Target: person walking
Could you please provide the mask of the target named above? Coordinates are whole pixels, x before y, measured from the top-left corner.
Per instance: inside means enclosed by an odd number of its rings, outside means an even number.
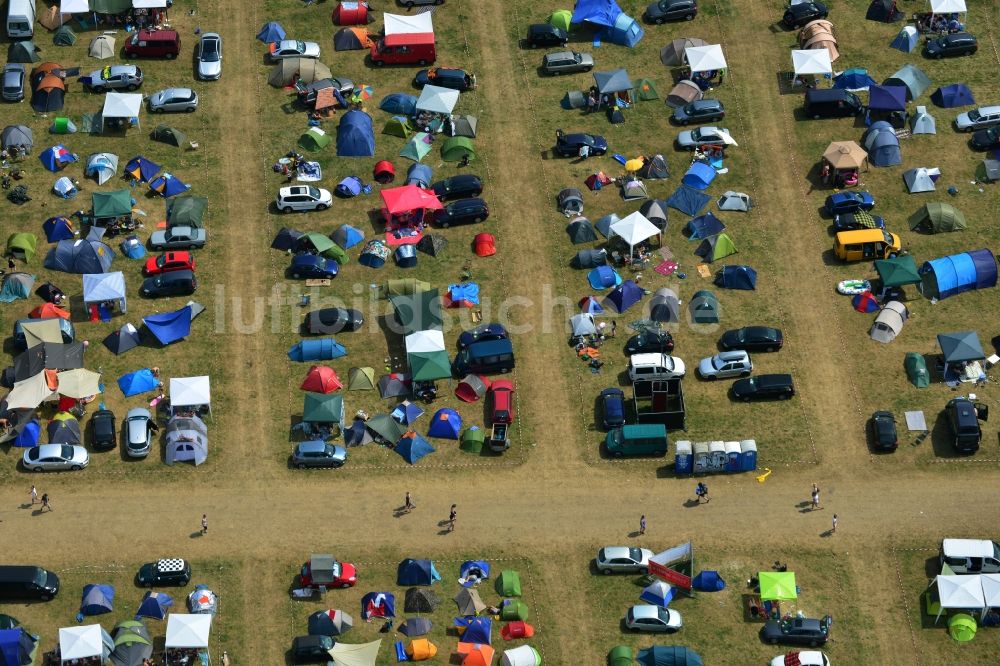
[[[817,510],[822,508],[820,505],[820,490],[815,482],[812,486],[811,497],[811,510]]]
[[[617,321],[613,319],[611,322],[611,337],[614,338],[616,337],[617,323]]]
[[[36,503],[38,496],[37,490],[35,485],[32,485],[30,490],[31,504],[33,507]]]
[[[457,514],[457,505],[452,503],[450,510],[448,522],[448,531],[450,532],[454,531]]]
[[[201,520],[201,535],[206,535],[208,530],[208,523],[207,514],[203,514]]]
[[[587,100],[587,113],[589,114],[594,113],[597,109],[598,102],[597,98],[592,90],[588,95]]]
[[[405,513],[409,513],[416,506],[412,502],[411,495],[408,490],[405,495],[404,510]]]
[[[41,510],[47,509],[51,512],[53,510],[50,504],[50,500],[48,494],[44,493],[41,498]]]
[[[645,534],[646,528],[646,519],[645,515],[641,515],[639,525],[639,535],[641,536]]]
[[[833,514],[832,521],[831,533],[835,533],[837,528],[838,522],[838,518],[837,514]]]

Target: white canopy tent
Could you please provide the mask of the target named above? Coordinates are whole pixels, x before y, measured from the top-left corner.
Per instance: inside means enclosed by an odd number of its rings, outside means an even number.
[[[213,614],[188,614],[172,613],[168,615],[165,642],[165,665],[180,664],[172,654],[172,650],[181,649],[192,649],[202,651],[207,659],[212,619]],[[209,663],[206,659],[202,659],[203,663]]]
[[[91,12],[89,4],[89,0],[61,0],[59,4],[60,20],[60,25],[64,22],[67,15],[78,13],[86,14]],[[95,23],[96,25],[96,13],[94,13]]]
[[[720,44],[711,45],[688,47],[685,51],[685,55],[689,66],[692,73],[696,73],[727,68],[727,63]]]
[[[629,246],[631,252],[636,245],[652,237],[660,234],[660,229],[639,212],[635,211],[624,218],[612,224],[610,230],[610,235],[621,237]]]
[[[807,50],[792,50],[792,62],[795,75],[821,75],[832,74],[832,63],[828,49],[809,49]]]
[[[935,619],[935,624],[946,609],[950,609],[983,611],[986,607],[984,591],[979,575],[937,575],[934,582],[938,587],[939,611]]]
[[[15,383],[13,387],[4,399],[8,410],[25,409],[35,409],[44,401],[57,398],[57,394],[49,387],[46,372],[42,371],[29,378]]]
[[[930,0],[930,6],[932,14],[966,13],[967,9],[965,0]]]
[[[83,300],[85,306],[93,303],[114,302],[124,314],[127,310],[127,301],[125,280],[122,271],[109,273],[93,274],[86,274],[82,275],[83,289]]]
[[[142,9],[167,8],[167,0],[132,0],[132,7],[138,9]]]
[[[81,659],[98,658],[103,662],[107,660],[114,647],[112,639],[99,624],[59,628],[59,640],[60,658],[62,664],[69,664]]]
[[[406,336],[404,341],[407,354],[444,351],[446,349],[442,331],[436,330],[426,330],[415,332]]]
[[[361,644],[336,643],[329,651],[331,657],[336,666],[374,666],[376,662],[381,642],[381,638],[372,642]]]
[[[460,95],[459,91],[432,85],[426,85],[422,90],[415,107],[419,111],[425,111],[433,113],[447,114],[451,114],[459,99]]]
[[[196,376],[194,377],[171,377],[169,387],[169,395],[171,408],[182,407],[199,407],[207,405],[211,414],[211,393],[209,376]]]
[[[136,119],[136,126],[139,126],[138,118],[143,102],[143,98],[142,94],[136,93],[126,93],[108,92],[105,97],[105,101],[102,113],[102,131],[104,126],[104,122],[109,118],[115,118],[129,120]]]
[[[384,34],[387,36],[398,34],[421,34],[434,32],[432,17],[432,12],[423,12],[423,13],[408,15],[399,15],[387,13],[384,14]]]

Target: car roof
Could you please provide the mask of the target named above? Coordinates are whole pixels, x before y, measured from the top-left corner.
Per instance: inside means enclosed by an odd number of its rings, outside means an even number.
[[[633,605],[631,611],[633,618],[659,618],[659,607],[647,604]]]
[[[626,546],[609,546],[603,548],[604,555],[606,559],[624,558],[631,557],[630,548]]]
[[[617,397],[620,397],[624,395],[623,391],[619,388],[615,387],[610,387],[612,388],[607,388],[601,391],[601,396],[609,396],[613,395]]]
[[[213,33],[206,33],[201,36],[201,41],[216,40],[221,40],[220,34],[212,32]]]
[[[749,354],[743,350],[733,350],[731,351],[725,351],[721,352],[716,355],[720,360],[726,361],[749,360]]]
[[[701,99],[693,101],[689,104],[690,106],[704,108],[713,107],[721,107],[722,105],[721,100],[715,99]]]
[[[630,357],[630,362],[634,364],[660,364],[666,354],[657,352],[635,354]]]
[[[173,87],[160,90],[157,94],[168,96],[178,96],[191,97],[194,93],[193,89],[181,87]]]
[[[61,455],[62,453],[63,444],[50,444],[41,444],[37,445],[39,457],[45,457]]]
[[[562,51],[552,52],[545,55],[546,60],[555,59],[561,59],[563,58],[572,59],[575,57],[575,53],[570,50],[566,50]]]
[[[757,375],[756,378],[758,386],[763,386],[767,385],[771,386],[778,385],[790,385],[792,382],[792,378],[790,374],[766,374],[762,375]]]
[[[300,442],[298,446],[299,451],[305,453],[314,453],[325,452],[328,446],[326,442],[319,440],[309,440],[311,441]]]
[[[151,418],[151,414],[149,410],[145,408],[137,407],[129,410],[126,415],[126,418],[129,419],[136,417],[140,417]]]
[[[113,65],[109,67],[110,74],[128,73],[132,73],[138,71],[138,67],[134,65],[126,64],[121,65]]]

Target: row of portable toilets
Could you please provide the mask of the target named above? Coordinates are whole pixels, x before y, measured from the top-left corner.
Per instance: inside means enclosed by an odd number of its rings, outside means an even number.
[[[682,474],[732,473],[757,470],[757,445],[754,439],[739,441],[729,441],[693,442],[685,440],[676,442],[675,465],[675,473]]]

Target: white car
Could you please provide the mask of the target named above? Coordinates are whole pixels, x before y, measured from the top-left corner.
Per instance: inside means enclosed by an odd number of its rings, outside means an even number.
[[[269,56],[272,61],[276,61],[288,58],[307,58],[316,59],[320,57],[320,48],[319,43],[285,39],[272,44],[269,52]]]
[[[686,373],[686,367],[684,361],[678,357],[660,353],[643,353],[630,356],[628,372],[630,380],[634,381],[651,380],[664,380],[684,377]]]
[[[276,200],[276,205],[279,211],[286,213],[294,211],[323,211],[331,205],[333,200],[332,195],[328,190],[311,186],[289,186],[280,188]]]
[[[692,130],[686,130],[679,133],[676,140],[678,147],[689,150],[693,150],[698,147],[715,144],[728,145],[737,145],[731,137],[729,129],[712,126],[705,126]]]
[[[753,369],[753,365],[748,352],[741,350],[721,352],[713,356],[701,360],[698,367],[699,374],[702,378],[711,380],[723,378],[728,378],[740,376],[745,377],[750,375]]]
[[[201,80],[217,80],[221,78],[222,68],[222,39],[218,33],[204,33],[196,44],[195,55],[197,66],[197,77]]]
[[[1000,123],[1000,106],[987,106],[960,113],[955,119],[956,130],[970,132],[979,129],[983,129],[991,127]]]
[[[651,550],[625,546],[608,546],[599,550],[595,560],[596,569],[607,576],[613,573],[647,573],[649,560],[654,555]]]
[[[770,666],[785,666],[791,663],[798,664],[801,666],[832,666],[829,659],[822,651],[802,651],[798,652],[791,652],[774,657],[770,662]]]
[[[168,88],[155,93],[148,98],[149,110],[154,113],[175,112],[194,112],[198,106],[199,100],[197,93],[190,88]]]
[[[672,609],[667,609],[654,605],[634,605],[627,612],[625,622],[627,628],[634,631],[661,633],[672,633],[681,629],[683,625],[680,613]]]
[[[89,463],[89,455],[85,447],[62,444],[42,444],[31,447],[24,452],[22,459],[22,463],[25,469],[33,472],[71,470],[75,471],[85,468]]]

